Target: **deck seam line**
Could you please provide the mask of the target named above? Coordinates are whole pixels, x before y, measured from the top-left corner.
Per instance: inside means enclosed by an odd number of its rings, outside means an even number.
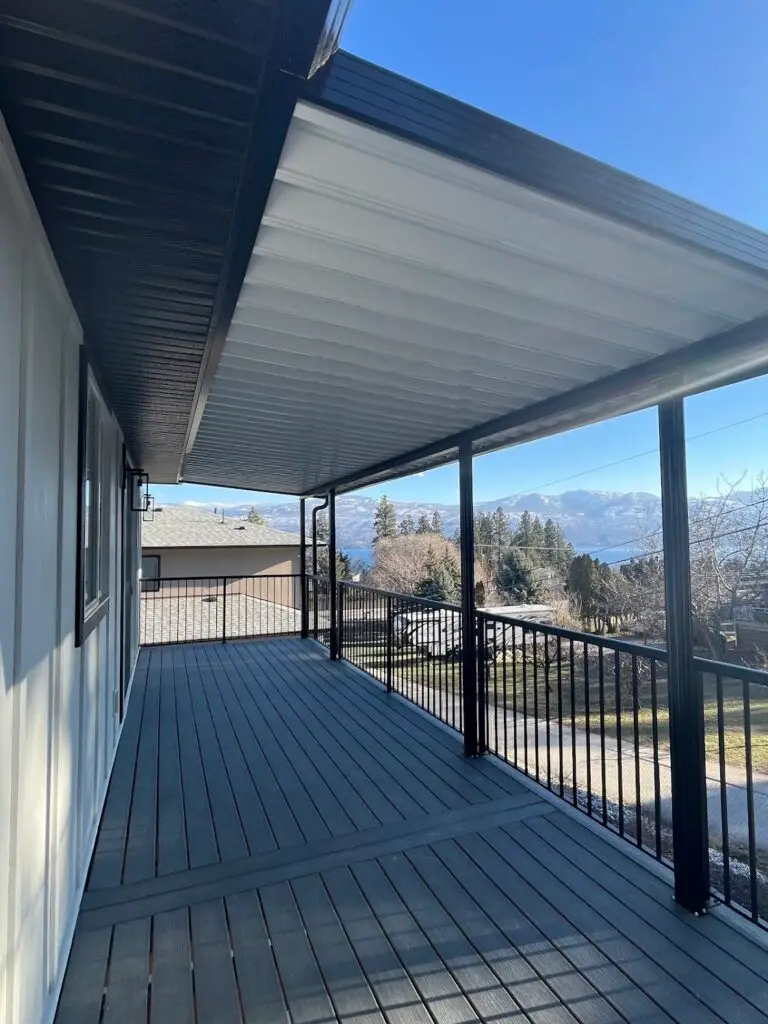
[[[223,870],[207,881],[196,881],[191,877],[207,869],[203,868],[184,873],[184,884],[168,886],[150,895],[127,898],[101,905],[81,908],[79,926],[82,930],[90,930],[150,916],[154,914],[244,892],[326,870],[331,866],[344,866],[444,840],[536,816],[557,813],[541,800],[514,807],[498,808],[479,817],[474,816],[438,825],[422,820],[418,829],[391,836],[377,836],[366,843],[346,844],[340,849],[314,852],[269,866],[247,868],[236,873],[226,870],[227,865],[219,865]]]

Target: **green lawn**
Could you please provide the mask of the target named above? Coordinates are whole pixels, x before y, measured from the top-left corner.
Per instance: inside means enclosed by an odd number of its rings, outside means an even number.
[[[506,666],[506,706],[522,714],[524,706],[531,717],[536,707],[540,720],[545,720],[548,685],[546,667],[527,662],[523,674],[523,663],[519,659],[490,666],[488,682],[489,698],[504,704],[504,670]],[[392,668],[394,687],[419,700],[423,691],[425,703],[431,699],[437,707],[436,690],[451,695],[459,685],[459,667],[450,660],[422,658],[410,649],[395,651]],[[624,744],[633,744],[636,727],[638,744],[651,747],[653,743],[652,689],[649,677],[638,681],[637,722],[635,727],[630,664],[621,664],[620,722]],[[723,680],[724,760],[735,767],[745,768],[745,738],[741,683]],[[590,662],[590,681],[587,695],[581,664],[575,667],[573,717],[576,727],[600,734],[601,697],[598,667]],[[768,689],[754,684],[750,688],[753,770],[768,773]],[[703,680],[704,692],[705,739],[708,761],[717,762],[720,756],[718,739],[716,685],[714,677],[706,675]],[[386,656],[383,646],[362,645],[345,647],[345,657],[381,680],[386,682]],[[606,735],[615,737],[617,732],[616,695],[613,655],[604,661],[603,712]],[[661,752],[669,748],[669,717],[666,680],[663,665],[659,665],[656,684],[658,745]],[[561,674],[562,708],[564,722],[570,727],[572,710],[569,665],[564,661]],[[549,672],[550,718],[555,721],[558,711],[558,686],[555,666],[551,664]]]

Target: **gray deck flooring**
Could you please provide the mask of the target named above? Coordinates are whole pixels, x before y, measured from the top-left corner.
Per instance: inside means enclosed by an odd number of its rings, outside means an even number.
[[[490,759],[467,761],[458,737],[347,665],[330,663],[316,643],[290,640],[145,648],[140,659],[56,1019],[58,1024],[333,1024],[462,1024],[473,1021],[602,1024],[606,1022],[768,1022],[768,952],[715,914],[699,920],[676,912],[667,882]]]

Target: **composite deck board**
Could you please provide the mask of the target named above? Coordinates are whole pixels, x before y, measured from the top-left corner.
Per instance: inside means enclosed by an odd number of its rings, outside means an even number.
[[[292,769],[298,781],[316,808],[330,834],[337,835],[355,831],[355,825],[334,792],[335,788],[314,768],[309,752],[304,750],[293,733],[277,713],[267,695],[267,687],[259,691],[261,698],[257,707],[270,738],[270,744],[279,747],[282,763]],[[231,672],[238,655],[228,652],[222,655],[219,649],[215,647],[210,656],[219,660],[219,673]]]
[[[171,1020],[176,1024],[195,1024],[194,997],[191,970],[192,955],[190,942],[189,911],[185,908],[154,915],[152,935],[152,970],[150,1016],[149,1024],[165,1024]]]
[[[390,760],[386,751],[380,749],[374,750],[362,740],[351,719],[352,726],[340,715],[335,716],[335,730],[328,731],[327,705],[318,700],[314,688],[305,686],[300,690],[296,687],[288,687],[283,691],[287,700],[316,736],[320,733],[327,750],[330,743],[335,747],[334,760],[341,773],[346,773],[357,789],[362,791],[367,802],[384,819],[391,815],[387,809],[379,810],[382,806],[382,800],[389,804],[397,815],[403,818],[421,818],[433,804],[424,805],[419,802],[418,793],[412,794],[407,790],[412,781],[402,770],[399,762]]]
[[[208,706],[224,764],[249,852],[255,854],[277,848],[278,844],[274,836],[257,783],[258,776],[253,776],[241,748],[229,713],[222,700],[215,674],[201,666]]]
[[[123,881],[129,883],[137,879],[150,876],[155,873],[156,854],[159,706],[162,686],[161,679],[160,658],[155,658],[150,663],[147,676],[145,703],[137,754],[129,823],[123,870]]]
[[[235,967],[237,973],[244,1016],[247,1021],[273,1021],[282,1024],[288,1019],[285,998],[264,919],[258,892],[246,892],[226,901]]]
[[[147,919],[115,925],[104,997],[102,1024],[131,1024],[135,1021],[146,1021],[149,996],[147,978],[150,967],[150,938],[151,922]]]
[[[449,763],[426,744],[417,749],[409,741],[397,722],[393,723],[374,706],[362,699],[355,686],[359,679],[354,678],[341,688],[337,682],[335,688],[328,683],[324,666],[314,678],[316,692],[328,715],[334,714],[374,750],[385,740],[386,748],[383,754],[385,768],[414,789],[414,782],[418,783],[417,793],[420,802],[428,808],[455,807],[485,798],[480,789],[473,789],[461,767]]]
[[[716,914],[697,920],[675,909],[668,878],[639,858],[491,758],[464,759],[460,737],[350,666],[331,662],[317,644],[289,639],[264,642],[173,646],[142,650],[58,1010],[57,1024],[252,1024],[469,1024],[476,1021],[518,1024],[662,1024],[768,1024],[768,951]]]
[[[157,813],[157,873],[163,875],[184,870],[188,865],[187,844],[185,831],[183,795],[179,751],[179,740],[177,726],[175,672],[171,650],[165,648],[161,654],[161,677],[170,679],[170,685],[160,685],[158,794]]]
[[[229,668],[228,677],[232,694],[253,733],[254,740],[262,750],[287,806],[291,808],[306,841],[314,841],[331,835],[330,830],[298,775],[295,767],[265,721],[260,707],[264,699],[261,693],[264,685],[273,685],[275,680],[263,678],[261,684],[248,683],[241,673],[239,665],[235,661]]]
[[[190,869],[219,862],[219,853],[210,801],[194,718],[190,695],[185,648],[172,648],[175,669],[173,677],[164,681],[164,685],[174,685],[178,723],[179,750],[188,851],[188,860]],[[150,657],[156,656],[157,650],[152,650]]]
[[[195,1004],[198,1021],[215,1021],[219,1024],[241,1024],[239,991],[229,936],[229,930],[225,906],[223,900],[213,900],[190,907],[190,920],[192,959],[194,970]]]
[[[205,691],[205,682],[199,661],[201,653],[193,647],[190,652],[194,662],[188,666],[188,678],[193,711],[205,776],[221,860],[236,859],[246,855],[249,851],[239,811],[225,765],[219,740],[210,711],[209,699]]]
[[[313,772],[320,777],[334,779],[334,792],[356,830],[372,827],[401,817],[390,803],[383,798],[376,800],[377,792],[368,785],[367,792],[360,792],[353,783],[355,772],[352,760],[345,757],[344,745],[339,736],[330,737],[326,728],[318,731],[313,730],[290,700],[289,680],[281,672],[279,664],[270,662],[269,666],[283,685],[279,691],[274,693],[268,688],[264,690],[265,700],[269,702],[282,727],[292,734]],[[232,652],[233,659],[239,657],[240,652],[233,647]],[[338,763],[340,759],[346,762],[346,770]]]
[[[121,884],[126,840],[130,818],[132,795],[147,685],[147,679],[150,659],[142,656],[139,660],[133,680],[128,713],[116,754],[114,767],[89,873],[89,886],[94,888],[115,886]]]

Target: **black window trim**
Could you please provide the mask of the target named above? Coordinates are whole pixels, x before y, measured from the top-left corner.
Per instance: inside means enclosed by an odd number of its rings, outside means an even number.
[[[87,638],[104,618],[110,608],[110,594],[104,595],[85,612],[85,574],[86,570],[84,554],[85,530],[85,480],[87,456],[87,419],[89,386],[92,379],[102,406],[106,410],[106,405],[94,374],[92,373],[84,346],[80,345],[79,353],[78,435],[77,446],[77,464],[78,486],[76,534],[77,549],[75,587],[76,594],[75,625],[75,647],[81,647]],[[100,456],[100,472],[102,462]]]

